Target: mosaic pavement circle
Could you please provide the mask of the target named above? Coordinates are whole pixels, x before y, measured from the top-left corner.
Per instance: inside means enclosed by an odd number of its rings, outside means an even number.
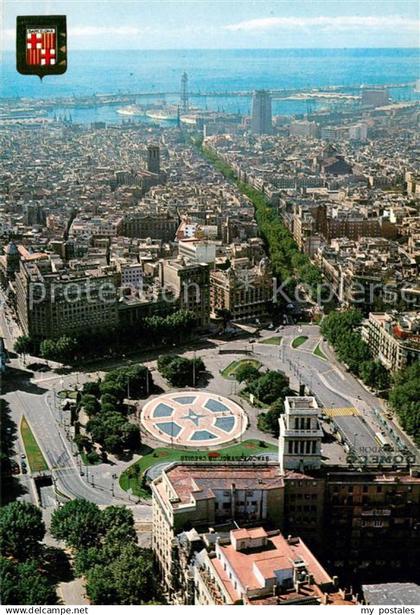
[[[155,438],[167,444],[186,446],[197,448],[202,447],[215,446],[226,443],[239,437],[245,430],[247,426],[247,416],[243,409],[236,403],[227,398],[210,393],[195,391],[166,393],[147,402],[141,412],[141,422],[143,427]]]

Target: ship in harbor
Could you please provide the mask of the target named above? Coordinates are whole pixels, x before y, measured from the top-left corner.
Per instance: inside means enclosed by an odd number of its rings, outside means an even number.
[[[180,100],[179,104],[169,104],[164,100],[157,100],[151,107],[147,108],[133,104],[117,109],[118,114],[131,117],[140,116],[147,117],[158,122],[174,122],[192,125],[197,124],[198,114],[204,113],[198,109],[191,107],[189,103],[188,86],[188,75],[184,72],[181,78]]]
[[[175,106],[167,106],[167,107],[151,109],[146,111],[146,116],[152,119],[159,121],[178,121],[179,117],[179,108]]]
[[[136,105],[128,105],[130,106],[123,107],[116,110],[117,113],[124,116],[131,116],[129,117],[138,116],[143,116],[145,115],[145,111],[141,108]]]
[[[131,117],[143,117],[147,116],[149,118],[158,121],[177,121],[179,116],[178,107],[174,106],[154,107],[150,109],[146,109],[137,105],[129,105],[116,110],[119,115]]]

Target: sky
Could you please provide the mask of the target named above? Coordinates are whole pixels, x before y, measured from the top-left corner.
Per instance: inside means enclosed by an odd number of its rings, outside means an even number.
[[[256,0],[107,0],[100,1],[78,0],[59,1],[52,0],[3,0],[0,10],[2,38],[0,42],[3,49],[13,49],[15,45],[15,29],[16,15],[67,14],[69,49],[178,49],[209,48],[213,49],[260,48],[418,47],[420,32],[419,9],[420,3],[416,0],[278,0],[274,1]]]

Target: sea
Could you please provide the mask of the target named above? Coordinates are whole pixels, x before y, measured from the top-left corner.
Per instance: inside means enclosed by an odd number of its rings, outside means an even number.
[[[150,99],[141,98],[138,102],[151,104],[164,100],[169,104],[178,104],[181,76],[184,71],[188,74],[188,86],[191,93],[207,93],[207,96],[190,97],[190,105],[199,108],[245,114],[250,112],[251,100],[249,96],[219,95],[227,92],[250,91],[254,89],[308,89],[326,86],[340,86],[341,91],[358,92],[354,88],[363,85],[395,85],[413,83],[420,78],[420,51],[414,48],[384,49],[255,49],[227,50],[153,50],[73,51],[69,53],[67,72],[63,75],[46,77],[41,81],[37,76],[24,76],[16,73],[14,52],[4,52],[1,59],[0,98],[49,98],[90,96],[96,94],[129,94],[147,92],[152,94]],[[105,106],[92,108],[71,108],[72,121],[88,122],[95,121],[121,122],[124,118],[117,113],[115,107]],[[308,109],[305,100],[273,100],[273,113],[282,115],[303,114]],[[391,87],[390,93],[393,100],[417,100],[419,93],[412,87]]]

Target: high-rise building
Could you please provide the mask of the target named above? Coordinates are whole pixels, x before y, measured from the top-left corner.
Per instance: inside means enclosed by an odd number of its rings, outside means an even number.
[[[252,104],[251,131],[255,134],[270,134],[272,131],[272,116],[271,93],[265,90],[256,90],[253,95]]]
[[[233,321],[244,321],[257,318],[261,320],[266,318],[273,300],[273,279],[270,267],[266,259],[262,259],[261,264],[252,267],[248,266],[249,259],[237,259],[227,271],[217,270],[210,271],[210,310],[215,317],[220,309],[231,311]],[[246,263],[241,267],[241,261]]]
[[[209,291],[210,280],[209,279],[209,265],[202,263],[192,263],[187,261],[182,256],[176,259],[162,261],[161,266],[161,283],[172,290],[174,294],[178,299],[180,309],[189,311],[193,313],[196,319],[196,323],[198,327],[204,328],[208,327],[210,310]]]
[[[181,78],[181,90],[180,94],[181,102],[181,111],[185,113],[188,111],[189,104],[188,95],[188,76],[186,72],[184,72]]]
[[[159,174],[160,172],[160,149],[158,145],[148,145],[147,149],[148,153],[147,169],[150,173]]]
[[[387,88],[368,88],[361,86],[361,101],[362,105],[377,107],[383,106],[388,104],[389,100],[389,93]]]

